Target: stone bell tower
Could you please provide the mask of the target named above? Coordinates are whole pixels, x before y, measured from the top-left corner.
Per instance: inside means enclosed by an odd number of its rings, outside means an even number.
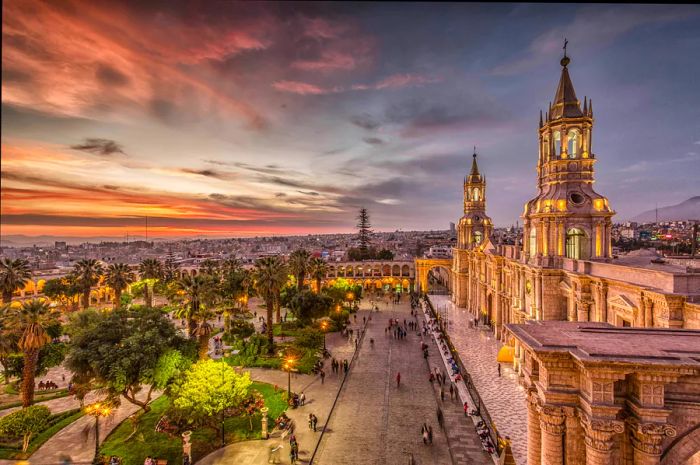
[[[569,75],[568,66],[571,60],[567,57],[565,45],[564,56],[561,60],[562,71],[555,97],[544,117],[540,112],[539,129],[539,158],[537,167],[538,181],[538,195],[526,204],[522,217],[524,221],[523,246],[524,256],[529,260],[540,258],[541,264],[555,264],[554,258],[591,259],[603,259],[611,257],[611,219],[614,214],[606,198],[593,190],[595,156],[592,150],[593,111],[592,102],[584,98],[582,110]]]
[[[486,182],[484,177],[480,174],[477,163],[477,155],[475,149],[470,174],[464,178],[464,216],[459,220],[458,229],[458,248],[463,249],[469,249],[482,246],[490,237],[492,230],[492,223],[490,218],[486,214],[486,202],[485,198]]]

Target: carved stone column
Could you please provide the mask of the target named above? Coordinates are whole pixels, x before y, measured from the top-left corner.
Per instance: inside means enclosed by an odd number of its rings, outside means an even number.
[[[565,423],[566,417],[561,407],[545,405],[540,408],[540,426],[542,435],[541,444],[541,465],[562,465],[564,462],[564,449],[563,436],[565,429]]]
[[[540,416],[538,405],[539,402],[536,391],[530,391],[527,398],[528,404],[528,419],[527,442],[527,465],[541,465],[541,439]]]
[[[624,432],[624,425],[621,421],[600,419],[592,419],[582,416],[582,425],[585,431],[586,459],[586,465],[605,465],[613,463],[613,457],[614,435]]]
[[[673,437],[677,434],[675,429],[672,425],[657,423],[643,423],[633,417],[628,419],[628,423],[630,431],[630,437],[634,451],[634,465],[659,465],[662,451],[661,445],[665,437]]]
[[[566,416],[565,424],[566,428],[565,433],[565,465],[585,465],[585,460],[584,437],[580,419],[575,408],[571,407],[564,407],[563,411]]]
[[[585,321],[589,321],[589,315],[591,302],[587,300],[581,299],[576,300],[577,315],[577,319],[581,322]]]

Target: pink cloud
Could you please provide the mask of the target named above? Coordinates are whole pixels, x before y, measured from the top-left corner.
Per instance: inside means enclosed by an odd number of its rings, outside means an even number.
[[[277,90],[283,92],[293,93],[301,95],[322,95],[352,91],[380,90],[419,86],[440,82],[442,78],[410,74],[395,74],[387,77],[377,82],[368,84],[354,84],[347,87],[325,87],[309,83],[297,81],[276,81],[271,85]]]
[[[288,81],[275,81],[272,86],[278,91],[303,95],[320,95],[332,93],[332,91],[322,87],[307,83],[295,81]]]
[[[165,100],[173,107],[201,108],[209,112],[216,110],[228,115],[237,115],[253,127],[262,127],[265,118],[253,106],[229,93],[224,92],[207,81],[206,61],[221,61],[232,55],[263,49],[269,46],[272,22],[264,16],[236,25],[219,22],[205,22],[196,17],[183,21],[166,13],[138,14],[128,10],[125,5],[82,2],[54,4],[35,0],[3,3],[3,68],[29,78],[2,82],[2,102],[50,113],[92,118],[108,110],[120,110],[127,117],[152,110],[154,102]],[[194,64],[201,64],[201,72],[186,68]]]
[[[346,70],[353,69],[357,66],[357,60],[352,55],[343,53],[338,51],[323,51],[320,58],[313,60],[299,60],[292,62],[291,66],[294,68],[310,71],[328,71],[344,69]]]

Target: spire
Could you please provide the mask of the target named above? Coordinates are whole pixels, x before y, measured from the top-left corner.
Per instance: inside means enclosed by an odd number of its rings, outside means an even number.
[[[558,119],[564,117],[579,117],[583,116],[574,88],[569,75],[567,67],[571,60],[566,54],[566,47],[569,42],[565,40],[564,51],[564,56],[560,62],[562,69],[561,76],[554,100],[554,106],[551,113],[552,119]]]
[[[584,96],[584,101],[583,114],[586,115],[587,115],[588,112],[587,107],[587,98],[588,97]]]
[[[543,117],[542,110],[540,110],[539,121],[539,127],[542,128],[543,124]]]
[[[590,99],[589,104],[588,112],[589,112],[588,116],[592,117],[593,115],[593,110],[592,99]]]
[[[477,158],[476,147],[474,147],[474,150],[471,170],[469,175],[467,178],[467,182],[472,183],[478,183],[483,181],[483,178],[480,173],[478,167],[477,162]]]

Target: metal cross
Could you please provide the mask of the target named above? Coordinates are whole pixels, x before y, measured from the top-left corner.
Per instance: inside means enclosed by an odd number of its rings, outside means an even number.
[[[566,50],[568,43],[568,41],[565,37],[563,49],[564,51],[564,55],[566,58]]]

